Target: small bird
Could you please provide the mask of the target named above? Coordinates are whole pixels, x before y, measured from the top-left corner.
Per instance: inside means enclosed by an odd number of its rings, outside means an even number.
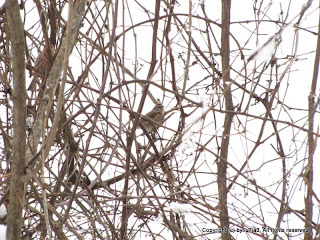
[[[34,64],[34,78],[33,78],[31,83],[27,89],[33,92],[34,92],[38,81],[38,78],[41,78],[43,80],[47,77],[51,68],[51,64],[50,64],[48,52],[46,48],[38,55]],[[51,43],[50,46],[51,55],[54,55],[55,51],[55,49],[53,45]]]
[[[145,115],[140,118],[140,122],[147,131],[148,132],[154,132],[163,124],[164,118],[164,109],[163,105],[159,102],[157,102],[152,110]],[[136,128],[141,128],[138,124],[138,127]]]

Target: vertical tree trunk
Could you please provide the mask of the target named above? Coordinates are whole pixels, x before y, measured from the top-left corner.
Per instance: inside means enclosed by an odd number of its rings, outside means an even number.
[[[13,111],[13,156],[11,166],[11,174],[10,191],[8,215],[7,236],[7,240],[16,240],[21,239],[22,213],[24,206],[24,183],[21,179],[25,172],[26,164],[26,94],[25,71],[25,42],[22,22],[19,11],[18,1],[14,0],[8,0],[6,3],[6,10],[9,27],[11,44],[13,75],[14,80],[13,89],[13,102],[14,106]]]
[[[233,112],[229,112],[225,114],[224,127],[224,131],[222,140],[221,145],[221,149],[220,158],[218,162],[218,179],[219,201],[219,207],[220,227],[227,230],[229,229],[229,221],[227,201],[227,192],[228,194],[226,183],[227,177],[227,164],[229,143],[230,137],[231,125],[233,117]],[[223,75],[224,93],[226,108],[226,110],[233,111],[233,106],[230,82],[229,59],[230,48],[229,44],[230,24],[230,16],[231,0],[222,0],[222,28],[221,41],[222,69]],[[222,239],[227,240],[231,239],[231,234],[227,231],[222,233]]]
[[[305,228],[310,230],[304,236],[305,240],[312,240],[312,226],[311,222],[312,222],[313,209],[312,199],[313,193],[313,160],[315,148],[316,148],[315,141],[313,134],[314,128],[314,117],[316,109],[315,108],[315,100],[317,85],[318,74],[319,70],[320,50],[320,33],[319,35],[320,27],[320,16],[319,18],[317,47],[314,66],[313,76],[310,93],[309,98],[309,107],[308,126],[309,130],[308,135],[308,162],[305,174],[305,178],[307,187],[307,195],[305,199]]]

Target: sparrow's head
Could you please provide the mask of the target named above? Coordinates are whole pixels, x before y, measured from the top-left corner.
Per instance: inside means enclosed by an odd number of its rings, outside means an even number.
[[[161,103],[161,102],[158,101],[155,105],[153,109],[154,112],[163,112],[164,111],[164,107]]]

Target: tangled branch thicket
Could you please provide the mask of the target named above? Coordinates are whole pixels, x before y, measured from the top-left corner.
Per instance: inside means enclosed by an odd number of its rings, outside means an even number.
[[[78,0],[73,4],[69,1],[21,1],[20,11],[24,25],[27,86],[33,77],[35,59],[40,52],[51,44],[55,46],[55,54],[49,57],[52,67],[49,75],[43,78],[35,93],[28,92],[27,145],[26,159],[28,168],[20,180],[25,182],[25,197],[16,201],[23,205],[21,236],[36,239],[209,239],[223,238],[282,239],[319,237],[318,213],[319,191],[312,183],[319,179],[313,171],[318,165],[319,151],[316,147],[319,123],[317,73],[317,67],[313,68],[314,59],[319,50],[316,44],[318,32],[316,18],[318,5],[296,1],[292,3],[273,4],[269,1],[232,1],[230,13],[227,2],[213,1],[93,1]],[[9,205],[12,150],[13,79],[11,61],[11,47],[4,3],[0,10],[0,60],[0,74],[2,90],[0,124],[1,140],[1,204]],[[165,111],[163,126],[151,133],[139,128],[139,118],[152,109],[157,100],[163,104]],[[227,233],[212,233],[228,225]],[[239,2],[245,6],[243,12],[237,10]],[[229,33],[228,13],[231,17]],[[308,45],[300,42],[307,39]]]

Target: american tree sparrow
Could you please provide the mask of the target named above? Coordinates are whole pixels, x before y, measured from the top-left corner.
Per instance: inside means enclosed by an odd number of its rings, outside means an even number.
[[[36,89],[37,81],[38,83],[38,78],[40,78],[43,80],[48,76],[51,66],[49,60],[48,50],[45,48],[38,56],[34,64],[34,77],[31,83],[28,88],[28,90],[31,90],[32,92]],[[51,55],[54,55],[55,51],[55,49],[53,45],[51,43],[50,46]]]
[[[163,124],[164,118],[164,109],[163,105],[159,102],[157,102],[152,110],[145,115],[140,118],[140,122],[148,132],[154,132]],[[142,128],[138,125],[137,129],[138,128]]]

